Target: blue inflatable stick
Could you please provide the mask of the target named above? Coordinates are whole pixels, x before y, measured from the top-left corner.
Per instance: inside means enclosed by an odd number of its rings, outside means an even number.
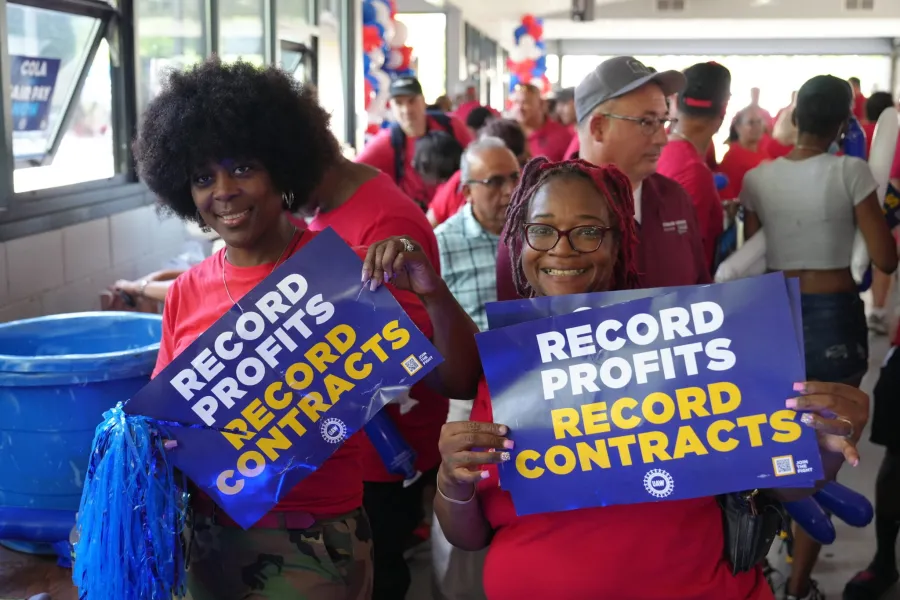
[[[363,428],[389,472],[399,475],[404,476],[404,486],[408,486],[415,482],[422,474],[415,467],[416,453],[403,438],[386,412],[382,410],[375,415]]]
[[[829,482],[819,491],[813,497],[821,506],[849,525],[860,528],[868,526],[872,522],[874,515],[874,508],[865,496],[838,483]]]
[[[832,544],[836,537],[835,527],[822,508],[813,498],[809,497],[802,500],[783,503],[784,508],[795,522],[801,527],[815,540],[824,545]]]

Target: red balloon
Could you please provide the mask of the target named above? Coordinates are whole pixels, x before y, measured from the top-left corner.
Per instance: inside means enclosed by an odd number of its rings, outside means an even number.
[[[374,89],[367,79],[364,84],[365,104],[365,109],[368,110],[375,96]]]
[[[526,27],[526,29],[530,29],[536,22],[536,20],[534,16],[530,14],[523,15],[522,22],[521,20],[522,25]]]
[[[540,41],[543,35],[543,28],[541,24],[535,21],[533,24],[527,27],[528,34],[532,36],[536,41]]]
[[[371,123],[373,124],[369,124],[366,130],[366,133],[372,135],[379,133],[380,129],[381,129],[378,124],[377,124]]]
[[[402,57],[402,60],[398,70],[404,70],[409,69],[412,59],[413,48],[408,46],[403,46],[398,49]]]
[[[510,70],[518,77],[521,82],[526,83],[531,81],[532,77],[532,72],[535,66],[535,60],[528,59],[515,64],[514,68]]]
[[[396,4],[395,0],[390,0],[390,15],[393,20],[396,15],[397,11]]]
[[[365,25],[363,28],[363,48],[366,53],[370,52],[378,48],[382,47],[384,43],[380,35],[378,28],[373,25]]]

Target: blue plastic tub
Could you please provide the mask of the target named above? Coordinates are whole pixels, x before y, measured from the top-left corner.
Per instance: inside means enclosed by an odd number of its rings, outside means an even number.
[[[36,509],[36,515],[65,511],[73,514],[78,508],[94,432],[105,410],[131,397],[147,383],[156,361],[161,333],[161,316],[144,313],[93,312],[52,316],[0,324],[0,524],[4,521],[3,509]],[[26,551],[44,552],[48,523],[42,532],[35,532],[35,539],[4,541],[5,545]],[[21,528],[13,535],[22,536]],[[5,537],[0,526],[0,540]]]

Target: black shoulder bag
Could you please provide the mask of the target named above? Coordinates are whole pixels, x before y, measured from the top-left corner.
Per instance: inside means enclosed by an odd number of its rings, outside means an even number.
[[[786,526],[784,509],[780,503],[759,490],[719,495],[717,499],[723,514],[725,553],[732,565],[733,574],[749,571],[765,559],[776,537]]]

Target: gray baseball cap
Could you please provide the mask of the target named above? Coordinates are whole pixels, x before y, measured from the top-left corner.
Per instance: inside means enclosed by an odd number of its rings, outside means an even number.
[[[641,87],[650,82],[658,84],[666,97],[678,93],[684,88],[686,81],[684,74],[674,70],[658,72],[630,56],[619,56],[604,61],[575,88],[575,106],[577,122],[581,123],[598,106],[607,101],[624,95]]]

